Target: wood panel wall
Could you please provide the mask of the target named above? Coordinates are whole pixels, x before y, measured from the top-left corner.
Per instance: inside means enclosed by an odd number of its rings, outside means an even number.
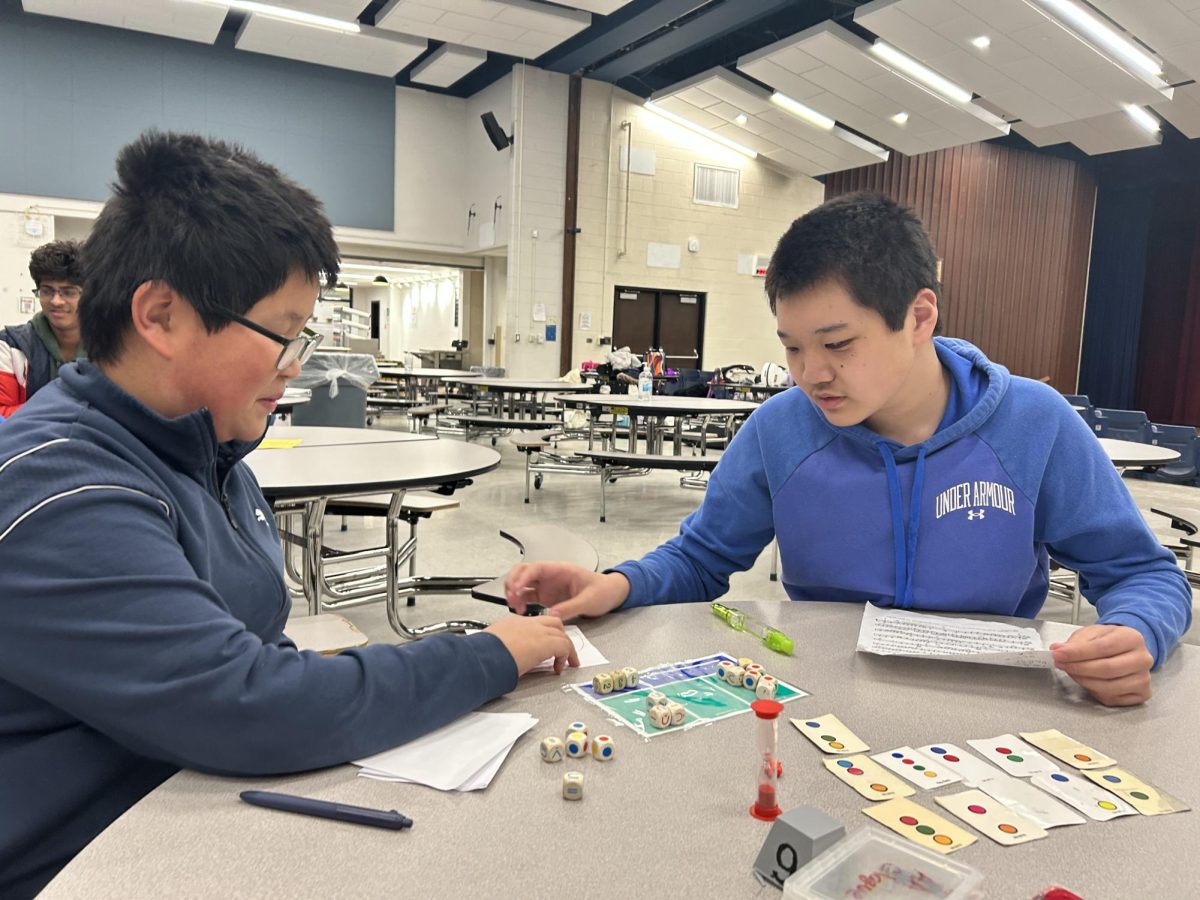
[[[1074,393],[1077,379],[1096,189],[1092,176],[1075,162],[993,144],[979,143],[911,157],[894,154],[888,162],[830,175],[826,182],[826,198],[857,190],[877,190],[913,208],[923,218],[942,261],[942,333],[968,340],[1016,374],[1046,379],[1062,392]]]

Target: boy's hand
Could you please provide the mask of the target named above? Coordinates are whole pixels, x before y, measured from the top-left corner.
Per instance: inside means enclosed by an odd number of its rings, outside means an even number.
[[[621,605],[627,597],[630,589],[629,581],[619,573],[600,574],[576,565],[564,563],[530,563],[515,565],[505,580],[507,604],[518,613],[523,613],[528,604],[534,603],[549,607],[551,613],[564,621],[578,616],[599,617]]]
[[[1141,704],[1148,700],[1152,693],[1150,671],[1153,659],[1140,632],[1129,626],[1095,624],[1080,628],[1065,642],[1050,645],[1055,665],[1078,683],[1102,704],[1110,706],[1125,706]]]
[[[579,662],[572,640],[566,635],[561,619],[551,616],[522,617],[518,616],[509,616],[490,625],[485,631],[497,635],[513,657],[518,669],[518,675],[522,675],[549,657],[554,657],[554,672],[560,675],[566,665],[578,668]]]

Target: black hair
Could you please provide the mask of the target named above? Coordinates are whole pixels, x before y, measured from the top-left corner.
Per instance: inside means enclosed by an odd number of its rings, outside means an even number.
[[[938,293],[937,259],[929,236],[915,212],[876,192],[855,192],[833,198],[795,220],[780,240],[771,259],[765,285],[770,307],[774,314],[778,302],[832,279],[841,282],[858,304],[879,313],[893,332],[901,329],[915,295],[924,287]]]
[[[340,260],[330,224],[318,198],[240,146],[192,134],[161,133],[151,129],[121,150],[117,158],[113,196],[106,202],[84,246],[85,282],[80,308],[81,335],[93,362],[114,361],[120,354],[125,334],[131,327],[131,298],[138,286],[151,281],[165,282],[193,306],[210,334],[229,324],[229,314],[243,314],[298,271],[317,283],[335,284]]]
[[[83,282],[81,262],[81,245],[75,240],[61,240],[44,244],[33,251],[30,258],[29,271],[36,286],[48,281],[62,281],[81,286]]]

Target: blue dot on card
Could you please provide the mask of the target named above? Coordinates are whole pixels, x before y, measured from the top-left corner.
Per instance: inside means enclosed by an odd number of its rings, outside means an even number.
[[[890,755],[894,758],[900,759],[903,758],[903,754],[898,752],[894,752]]]
[[[849,760],[839,759],[837,762],[838,765],[844,768],[849,768],[853,765]]]
[[[1118,776],[1112,775],[1104,775],[1103,778],[1107,781],[1114,783],[1118,783],[1122,780]]]
[[[1052,779],[1061,782],[1066,782],[1069,780],[1067,776],[1059,773],[1052,773],[1051,776]]]
[[[936,754],[943,755],[947,752],[944,748],[934,746],[929,748]]]
[[[805,726],[817,728],[820,727],[820,723],[813,721],[807,721]]]

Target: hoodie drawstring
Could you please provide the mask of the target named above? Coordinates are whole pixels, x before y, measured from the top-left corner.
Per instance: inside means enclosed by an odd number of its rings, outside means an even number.
[[[903,505],[897,468],[893,452],[883,441],[876,443],[876,447],[883,459],[887,473],[892,521],[895,564],[895,590],[894,605],[899,608],[910,608],[912,604],[912,585],[918,539],[926,453],[923,444],[918,451],[910,499],[909,523],[906,530],[903,520]]]

